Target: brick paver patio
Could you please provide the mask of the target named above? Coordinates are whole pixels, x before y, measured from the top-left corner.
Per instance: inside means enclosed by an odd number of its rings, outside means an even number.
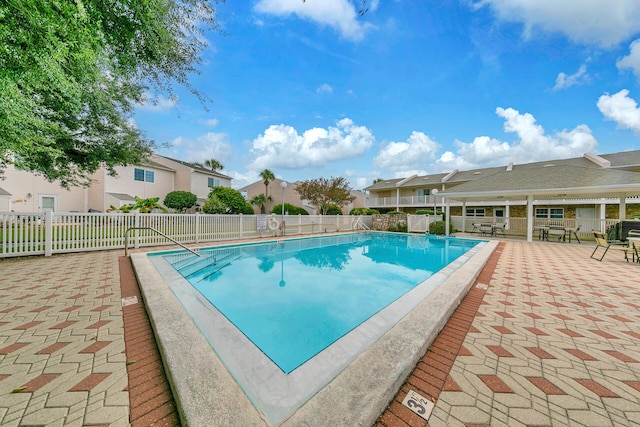
[[[594,244],[529,243],[507,240],[501,244],[469,294],[381,418],[378,426],[615,426],[640,426],[640,267],[610,253],[602,263],[589,258]],[[139,296],[133,288],[126,288],[125,272],[121,291],[120,250],[0,261],[0,426],[50,425],[97,426],[151,425],[147,413],[160,425],[175,425],[178,416],[174,404],[156,385],[164,382],[148,375],[158,371],[157,352],[140,317],[143,301],[122,308],[122,297]],[[435,407],[428,423],[400,404],[410,389],[434,401]],[[130,409],[133,401],[141,402],[148,409]],[[133,318],[133,329],[125,329],[125,318]],[[148,380],[135,383],[134,377]]]

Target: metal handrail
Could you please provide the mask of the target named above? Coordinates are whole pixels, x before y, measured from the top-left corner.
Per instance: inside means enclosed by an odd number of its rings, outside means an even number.
[[[129,231],[134,230],[150,230],[175,243],[190,252],[200,257],[201,254],[187,247],[186,246],[170,237],[156,229],[152,227],[131,227],[126,230],[124,235],[125,237],[125,256],[128,256],[128,245]]]
[[[370,229],[362,220],[362,216],[359,216],[354,224],[357,228],[362,229],[366,231],[370,231]]]

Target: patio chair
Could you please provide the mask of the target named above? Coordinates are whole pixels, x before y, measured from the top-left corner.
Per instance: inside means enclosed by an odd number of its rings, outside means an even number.
[[[483,235],[493,235],[494,233],[494,229],[492,224],[488,223],[481,223],[479,229],[480,227],[480,234]]]
[[[506,237],[506,223],[501,223],[503,224],[496,224],[496,226],[494,228],[494,232],[497,236],[499,233],[501,236]]]
[[[547,241],[551,237],[557,238],[558,241],[565,241],[565,236],[566,232],[564,227],[560,226],[549,226],[549,228],[547,231]]]
[[[628,254],[630,253],[634,256],[634,249],[630,247],[623,244],[619,244],[611,243],[607,241],[605,236],[603,233],[594,231],[594,236],[596,244],[597,245],[592,254],[591,258],[601,261],[609,250],[617,251],[621,251],[624,253],[625,259],[628,263]],[[600,247],[604,248],[604,252],[600,258],[595,257],[596,252]]]

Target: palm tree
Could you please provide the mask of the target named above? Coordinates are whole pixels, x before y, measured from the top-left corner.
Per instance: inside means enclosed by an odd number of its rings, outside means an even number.
[[[217,171],[223,169],[224,169],[224,167],[220,162],[215,159],[206,159],[204,163],[206,167],[207,167],[213,171]]]
[[[273,200],[271,196],[266,197],[264,194],[260,194],[255,196],[249,201],[251,205],[260,206],[261,215],[266,213],[266,203],[268,202],[272,202]]]
[[[261,172],[260,172],[259,176],[263,179],[263,182],[265,186],[265,196],[268,200],[269,198],[268,189],[269,183],[275,180],[275,176],[272,171],[266,169]]]

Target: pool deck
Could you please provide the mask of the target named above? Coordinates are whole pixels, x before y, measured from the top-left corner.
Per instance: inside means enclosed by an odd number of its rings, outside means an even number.
[[[414,426],[523,426],[528,425],[625,426],[640,425],[640,265],[625,262],[621,254],[609,253],[601,263],[589,257],[595,244],[530,243],[508,238],[502,240],[469,293],[375,425],[379,427]],[[179,425],[178,412],[162,370],[159,356],[127,258],[122,258],[122,250],[0,260],[0,426],[114,426]],[[436,403],[428,423],[401,404],[409,389]],[[212,419],[210,425],[230,425]]]

